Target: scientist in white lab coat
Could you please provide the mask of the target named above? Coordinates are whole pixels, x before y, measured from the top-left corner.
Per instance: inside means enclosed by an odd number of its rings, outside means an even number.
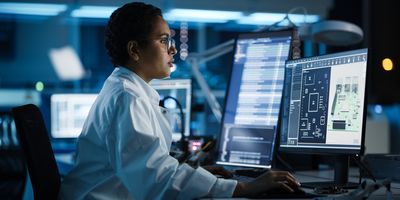
[[[105,82],[100,93],[91,109],[80,136],[78,142],[75,166],[63,180],[59,197],[63,199],[79,200],[80,199],[190,199],[202,197],[217,197],[250,196],[276,189],[291,191],[298,187],[298,183],[290,173],[281,171],[270,171],[262,175],[252,182],[244,183],[216,177],[212,174],[226,172],[217,167],[204,168],[200,167],[195,169],[186,164],[179,164],[177,160],[169,155],[172,136],[171,129],[159,105],[160,96],[148,83],[153,79],[162,79],[170,76],[170,70],[174,61],[173,57],[177,52],[168,26],[162,16],[160,9],[148,4],[135,2],[126,4],[112,13],[105,31],[105,45],[115,69]]]

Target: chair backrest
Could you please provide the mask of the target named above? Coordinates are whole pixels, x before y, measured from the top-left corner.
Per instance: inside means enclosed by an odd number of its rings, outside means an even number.
[[[47,130],[46,129],[42,115],[38,107],[32,104],[29,104],[13,108],[12,110],[20,143],[24,153],[31,181],[35,199],[57,199],[61,183],[61,179],[50,142]]]

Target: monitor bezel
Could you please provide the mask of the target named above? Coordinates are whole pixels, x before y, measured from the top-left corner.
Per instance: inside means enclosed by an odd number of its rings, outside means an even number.
[[[345,149],[321,148],[309,147],[311,148],[303,147],[282,147],[280,142],[277,149],[279,153],[301,154],[316,155],[363,155],[365,151],[365,132],[367,113],[368,101],[367,103],[368,95],[368,83],[370,60],[370,54],[368,48],[361,48],[357,49],[333,53],[329,53],[317,56],[311,56],[302,58],[294,59],[287,60],[285,64],[285,78],[286,76],[286,65],[290,62],[307,59],[311,59],[320,57],[340,55],[338,54],[344,54],[361,51],[367,51],[366,73],[364,93],[364,101],[362,121],[361,140],[360,149]],[[282,133],[281,135],[281,131],[278,135],[279,141],[281,141]],[[284,102],[281,103],[282,109],[284,109]],[[282,131],[282,124],[281,122],[280,127]],[[288,88],[284,87],[284,92]]]
[[[215,159],[215,163],[219,162],[220,148],[222,144],[221,142],[221,138],[223,134],[224,122],[225,118],[226,106],[228,100],[229,92],[231,87],[231,83],[233,68],[234,63],[235,53],[237,49],[237,43],[239,39],[247,38],[266,37],[270,37],[282,35],[291,36],[291,40],[289,49],[288,60],[292,55],[293,42],[296,33],[296,29],[291,27],[292,28],[287,28],[279,30],[268,31],[256,32],[244,32],[237,35],[234,40],[233,52],[231,56],[230,69],[229,76],[227,82],[227,86],[221,120],[219,132],[216,138],[217,143],[216,148],[214,153]],[[277,126],[274,137],[273,151],[272,153],[273,157],[275,157],[277,150],[278,135],[280,131],[280,120],[282,111],[280,108],[278,119]],[[261,168],[259,169],[271,168],[274,163],[275,158],[271,158],[271,165],[260,165],[248,167],[251,168]],[[221,164],[221,165],[241,167],[246,168],[246,166],[235,164],[227,163]],[[282,97],[281,99],[281,106],[282,104]],[[283,95],[283,89],[282,92]]]

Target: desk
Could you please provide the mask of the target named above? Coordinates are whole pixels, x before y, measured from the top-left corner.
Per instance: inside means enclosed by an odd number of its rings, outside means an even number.
[[[312,182],[331,181],[334,176],[334,170],[321,170],[313,171],[299,171],[293,174],[301,182]],[[64,175],[72,168],[73,164],[73,154],[69,153],[64,154],[56,154],[55,156],[60,169],[60,174]],[[368,199],[375,200],[386,200],[386,188],[383,187],[378,190],[372,193]],[[393,199],[400,199],[400,182],[392,182],[391,186],[391,190],[393,194]],[[357,183],[359,182],[359,177],[358,168],[350,168],[349,173],[349,181]],[[320,198],[323,199],[333,199],[344,200],[343,195],[329,195],[330,198]],[[313,193],[312,189],[303,188],[306,192]],[[244,198],[229,198],[232,199],[246,199]],[[372,180],[367,180],[370,181],[372,184]],[[350,192],[355,190],[349,190]]]
[[[300,182],[309,182],[328,181],[332,181],[334,174],[334,170],[320,170],[318,171],[299,171],[293,174]],[[375,200],[387,200],[386,192],[386,188],[383,187],[378,190],[374,192],[370,195],[368,199]],[[400,182],[392,182],[391,186],[391,190],[393,194],[393,199],[400,199]],[[350,168],[349,173],[349,181],[358,183],[359,179],[358,168]],[[354,200],[352,199],[358,200],[355,198],[347,198],[343,195],[347,194],[341,194],[339,195],[330,195],[326,198],[319,198],[317,199],[342,200]],[[305,191],[311,193],[314,191],[311,189],[304,188]],[[227,198],[230,199],[248,199],[246,198]],[[366,180],[370,183],[372,183],[372,180]],[[349,190],[350,192],[355,190]],[[223,199],[222,197],[217,199]]]
[[[297,172],[294,174],[297,179],[301,182],[305,182],[326,181],[332,181],[332,180],[334,176],[334,171],[332,170],[320,170],[318,171],[301,171]],[[387,198],[386,193],[386,188],[382,187],[378,190],[373,192],[368,199],[378,200],[382,199],[383,200]],[[391,190],[393,194],[393,199],[400,199],[400,182],[392,182],[391,185]],[[358,183],[359,181],[359,176],[358,169],[356,168],[350,168],[349,173],[349,181],[352,182]],[[340,195],[330,195],[330,197],[340,197]],[[312,192],[312,189],[304,189],[308,192]],[[371,183],[374,181],[370,180],[366,180],[369,182],[367,183]],[[349,190],[349,192],[354,191],[354,188],[353,190]]]

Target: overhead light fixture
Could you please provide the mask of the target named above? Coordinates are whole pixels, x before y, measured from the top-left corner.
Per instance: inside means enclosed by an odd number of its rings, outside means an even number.
[[[230,11],[209,10],[187,9],[171,9],[171,10],[163,15],[166,20],[169,21],[181,21],[192,22],[213,23],[225,23],[231,20],[237,20],[244,16],[242,12]]]
[[[119,7],[103,6],[82,6],[72,11],[71,14],[72,17],[83,18],[108,18],[111,16],[112,12],[116,10]]]
[[[336,46],[346,46],[356,44],[362,41],[363,37],[363,32],[361,28],[356,25],[349,22],[336,20],[327,20],[312,24],[308,27],[312,29],[310,31],[313,41],[323,43],[327,45]]]
[[[237,21],[238,24],[258,25],[262,25],[266,26],[274,24],[278,21],[282,21],[286,16],[289,18],[291,22],[295,23],[296,25],[304,23],[313,23],[319,21],[320,19],[319,15],[312,15],[294,14],[290,14],[287,16],[287,14],[281,13],[254,13],[244,17]],[[289,25],[283,23],[280,25],[284,26]]]
[[[64,11],[67,9],[67,5],[63,4],[54,4],[32,3],[19,3],[3,2],[5,3],[0,3],[0,13],[5,14],[13,14],[30,15],[51,16],[55,16]]]
[[[268,25],[268,21],[264,21],[264,26],[266,23],[266,27],[257,31],[273,30],[279,26],[297,27],[300,39],[305,40],[311,40],[315,42],[321,43],[332,46],[347,46],[351,45],[356,44],[362,41],[363,37],[363,32],[361,28],[356,25],[349,22],[336,20],[330,20],[318,21],[320,20],[318,15],[308,15],[306,11],[302,15],[298,14],[289,14],[292,12],[290,10],[289,13],[284,15],[283,17],[278,15],[270,15],[268,18],[268,15],[253,14],[248,17],[254,17],[254,19],[277,19],[278,17],[282,17],[280,20]],[[291,10],[295,10],[295,8]]]
[[[73,48],[69,46],[67,46],[57,49],[50,49],[49,54],[50,60],[55,71],[59,78],[64,81],[73,80],[79,80],[83,78],[84,78],[85,74],[84,68],[79,57],[76,52]]]

